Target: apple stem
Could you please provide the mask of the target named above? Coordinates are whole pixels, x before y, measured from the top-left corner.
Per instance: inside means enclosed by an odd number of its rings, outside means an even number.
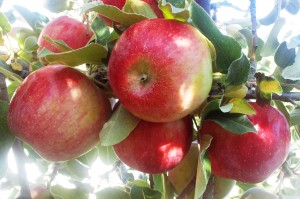
[[[17,166],[19,182],[20,186],[21,186],[20,195],[18,198],[19,199],[31,199],[31,196],[27,179],[26,169],[25,168],[25,158],[24,160],[25,155],[22,143],[19,139],[15,139],[15,140],[12,146],[13,153],[14,153]]]
[[[155,185],[154,181],[153,174],[149,174],[150,188],[153,189],[154,189],[154,183]]]

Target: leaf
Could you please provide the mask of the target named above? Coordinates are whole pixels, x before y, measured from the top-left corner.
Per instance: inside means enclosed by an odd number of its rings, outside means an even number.
[[[194,199],[198,199],[204,192],[206,188],[206,186],[208,182],[209,177],[208,176],[205,169],[203,159],[204,159],[204,155],[206,151],[210,145],[212,138],[210,135],[202,135],[200,139],[200,154],[198,158],[198,162],[196,179],[195,192]]]
[[[68,199],[87,199],[89,198],[88,193],[89,192],[85,192],[87,191],[79,188],[79,187],[72,189],[66,188],[60,185],[53,185],[55,186],[51,186],[50,191],[51,189],[51,192],[55,198]]]
[[[124,190],[123,190],[120,188],[113,187],[110,187],[103,189],[95,193],[96,197],[96,199],[130,199],[130,197],[128,193]]]
[[[298,36],[295,36],[291,38],[290,39],[290,40],[287,44],[287,48],[289,49],[293,48],[300,47],[300,35],[296,35]]]
[[[226,105],[220,106],[220,110],[224,113],[228,112],[231,113],[235,113],[251,115],[256,113],[255,109],[248,103],[246,99],[236,98],[231,98],[227,103]]]
[[[297,53],[294,64],[283,69],[282,73],[282,77],[285,79],[294,80],[300,80],[300,50],[298,50]]]
[[[9,22],[7,17],[1,12],[0,13],[0,29],[1,27],[0,32],[4,31],[2,32],[9,32],[11,30],[11,26]]]
[[[90,167],[98,157],[99,153],[98,155],[98,150],[96,147],[94,148],[88,152],[81,156],[77,158],[76,159],[81,162],[81,163]]]
[[[154,183],[154,188],[162,193],[162,199],[166,199],[173,198],[174,194],[174,192],[171,183],[170,183],[168,178],[165,172],[161,174],[155,174],[153,175]]]
[[[36,36],[30,36],[26,38],[24,42],[24,49],[27,51],[35,51],[38,49],[38,45],[37,41],[38,43],[37,39],[38,40]]]
[[[290,124],[290,123],[291,117],[290,119],[290,114],[283,102],[282,102],[278,100],[274,100],[274,102],[276,106],[281,113],[283,113],[289,124]]]
[[[162,195],[159,191],[151,189],[152,188],[144,187],[143,190],[143,195],[145,199],[161,199],[162,197]]]
[[[81,11],[81,15],[82,14],[89,11],[94,11],[114,21],[124,25],[127,26],[129,26],[143,20],[149,19],[147,18],[149,17],[138,14],[132,13],[127,13],[121,10],[114,6],[106,5],[105,5],[101,2],[91,2],[84,5]]]
[[[150,187],[145,181],[141,180],[136,180],[133,182],[133,186],[131,187],[130,194],[130,198],[144,199],[145,198],[144,196],[143,189],[146,188],[150,188]]]
[[[7,87],[9,98],[12,99],[12,97],[17,88],[19,87],[20,83],[16,82],[17,81],[13,81],[12,83],[11,81],[11,85],[10,83],[8,87]]]
[[[129,13],[139,14],[145,16],[149,18],[157,18],[156,14],[155,13],[152,9],[150,5],[147,3],[143,1],[130,0],[126,0],[126,2],[122,9],[124,12]]]
[[[19,84],[22,83],[23,79],[23,78],[11,71],[10,66],[9,68],[9,64],[8,66],[4,61],[0,60],[0,73],[1,73],[8,77],[9,78],[10,78],[19,83]]]
[[[69,66],[76,66],[87,63],[88,64],[94,64],[99,65],[102,63],[102,59],[106,58],[107,54],[107,49],[103,46],[99,44],[93,43],[81,48],[78,48],[80,49],[64,52],[58,53],[54,53],[46,54],[50,52],[43,49],[40,53],[38,57],[41,58],[44,56],[49,63],[61,64]]]
[[[43,39],[47,41],[56,48],[60,50],[62,52],[63,52],[74,50],[72,48],[67,45],[64,41],[60,40],[52,40],[52,38],[47,35],[43,35]]]
[[[130,133],[137,125],[139,123],[140,119],[134,116],[124,108],[122,104],[121,103],[113,113],[111,117],[104,125],[100,133],[100,144],[103,146],[111,146],[118,143],[126,138]]]
[[[107,44],[109,40],[110,36],[110,32],[108,27],[107,27],[102,19],[98,16],[92,21],[91,27],[93,31],[95,36],[96,36],[96,43],[103,45],[103,46]]]
[[[291,111],[290,116],[290,122],[291,126],[300,125],[300,108],[298,107]]]
[[[275,51],[279,45],[278,39],[277,38],[281,29],[285,23],[285,19],[283,18],[278,18],[273,26],[273,27],[269,34],[266,42],[262,49],[261,54],[264,57],[270,56],[274,54]]]
[[[291,14],[296,15],[298,13],[300,5],[298,4],[300,4],[298,0],[286,0],[285,6],[284,8]]]
[[[248,88],[244,85],[243,84],[235,86],[231,85],[226,87],[225,90],[224,96],[227,98],[244,98],[246,95],[248,91]]]
[[[74,159],[67,161],[65,164],[66,167],[70,173],[72,177],[74,177],[78,179],[82,179],[90,177],[89,176],[89,172],[88,174],[89,169],[90,168],[86,166],[76,159]]]
[[[281,95],[283,91],[282,90],[282,86],[281,88],[280,82],[275,79],[270,77],[265,77],[267,78],[262,79],[259,81],[258,82],[258,86],[261,94],[266,95],[264,94],[268,94],[277,93],[275,94]]]
[[[242,55],[239,59],[238,59],[232,62],[228,70],[228,75],[226,79],[226,83],[227,83],[230,85],[234,85],[236,86],[242,84],[246,82],[248,78],[250,70],[250,63],[247,57],[243,54]]]
[[[115,153],[112,146],[105,146],[97,145],[97,148],[99,152],[99,157],[101,161],[102,162],[107,165],[112,165],[116,160],[117,162],[118,158]]]
[[[274,56],[274,60],[277,65],[282,68],[282,69],[288,67],[286,66],[290,66],[295,63],[296,53],[295,48],[292,48],[288,49],[287,46],[287,42],[285,41],[281,43],[277,49]]]
[[[9,151],[14,140],[14,136],[12,135],[8,126],[8,123],[7,118],[9,105],[7,102],[1,101],[0,102],[0,163],[1,161],[0,168],[0,179],[5,175],[7,167],[7,155]]]
[[[233,113],[222,113],[218,111],[216,111],[214,112],[209,114],[206,118],[207,120],[211,120],[215,122],[221,126],[228,131],[238,134],[243,134],[248,132],[252,132],[257,133],[257,131],[253,125],[249,120],[246,115]]]
[[[192,1],[191,6],[191,16],[192,24],[197,28],[212,42],[215,47],[217,55],[216,63],[218,72],[227,73],[229,67],[233,61],[239,59],[241,56],[241,47],[237,41],[233,38],[222,34],[214,22],[204,9],[199,6],[196,2]]]
[[[279,12],[281,8],[279,6],[281,5],[278,3],[276,3],[271,11],[268,15],[263,18],[259,20],[260,24],[264,25],[266,26],[271,24],[275,22],[279,15]]]
[[[174,1],[162,0],[161,2],[160,0],[158,5],[159,7],[162,11],[164,15],[164,18],[169,19],[173,19],[185,22],[186,21],[188,20],[190,16],[189,7],[191,3],[191,0],[181,1]]]
[[[238,31],[243,35],[243,36],[245,39],[247,43],[248,49],[248,55],[246,56],[250,57],[252,52],[253,44],[253,39],[252,32],[248,29],[242,29]],[[256,53],[256,61],[260,61],[262,59],[261,52],[262,49],[264,45],[264,41],[261,38],[257,37],[257,39],[256,46],[257,44]]]

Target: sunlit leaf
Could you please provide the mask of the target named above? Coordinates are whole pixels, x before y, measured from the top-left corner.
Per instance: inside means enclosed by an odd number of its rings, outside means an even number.
[[[19,83],[22,83],[23,79],[23,78],[16,74],[17,73],[12,72],[10,68],[9,69],[9,65],[7,65],[4,61],[0,60],[0,73],[1,73],[8,77],[9,78],[10,78]]]
[[[112,165],[115,161],[119,160],[118,159],[114,151],[112,146],[105,146],[97,145],[97,148],[99,152],[99,157],[101,161],[102,162],[107,165]]]
[[[286,0],[285,3],[285,4],[284,8],[291,14],[296,15],[298,13],[300,5],[300,2],[296,0]]]
[[[250,63],[247,57],[243,54],[242,55],[239,59],[238,59],[232,62],[228,70],[228,75],[226,81],[229,85],[234,85],[236,86],[242,84],[246,82],[248,78],[250,70]]]
[[[28,51],[36,51],[38,48],[37,37],[35,36],[30,36],[26,38],[24,42],[24,49]]]
[[[159,7],[162,11],[166,19],[175,19],[181,21],[186,21],[188,20],[190,16],[189,8],[191,1],[192,0],[182,1],[174,1],[162,0],[160,1],[159,2]]]
[[[60,40],[53,40],[52,38],[47,35],[43,35],[43,39],[47,41],[56,48],[60,50],[62,52],[70,51],[73,49],[67,45],[64,41]]]
[[[300,109],[299,107],[297,108],[292,111],[291,110],[290,116],[290,120],[291,126],[298,125],[300,125]]]
[[[73,175],[75,178],[82,179],[89,177],[88,173],[89,167],[87,167],[87,166],[83,164],[79,161],[75,159],[71,160],[70,160],[66,162],[66,166],[72,177]]]
[[[286,79],[293,80],[300,80],[300,50],[298,50],[295,60],[294,64],[283,69],[282,73],[282,77]]]
[[[0,31],[9,32],[11,30],[11,26],[9,22],[7,17],[1,12],[0,13]]]
[[[147,3],[143,1],[130,0],[126,0],[126,2],[123,8],[122,9],[124,12],[129,13],[139,14],[145,16],[149,18],[157,18],[156,14],[155,13],[152,9],[150,5]]]
[[[292,48],[288,49],[287,46],[287,42],[284,42],[280,44],[276,51],[274,56],[274,60],[277,65],[282,68],[285,68],[294,64],[296,56],[296,52],[295,48]]]
[[[238,31],[242,34],[245,39],[247,43],[248,49],[248,55],[246,55],[250,58],[252,52],[253,44],[253,36],[251,30],[245,28]],[[256,44],[257,45],[256,52],[256,58],[255,56],[256,61],[260,61],[262,59],[261,52],[262,49],[264,45],[264,41],[261,38],[257,37]]]
[[[113,187],[109,187],[104,189],[103,189],[95,193],[96,197],[96,199],[130,199],[130,195],[124,190],[123,190],[120,188]]]
[[[118,143],[127,137],[130,133],[137,125],[139,123],[140,119],[134,116],[129,112],[120,104],[116,110],[113,113],[111,117],[104,125],[100,133],[100,144],[104,146],[110,146]]]
[[[258,21],[263,25],[269,25],[275,22],[277,18],[279,15],[280,9],[282,8],[278,7],[281,5],[278,3],[277,2],[273,8],[270,13],[269,13],[263,18]]]
[[[98,16],[92,21],[91,27],[93,31],[95,36],[96,36],[96,43],[98,43],[102,45],[106,45],[109,40],[110,36],[110,32],[108,27],[107,27],[102,19]]]
[[[233,98],[228,100],[225,105],[220,106],[220,110],[225,113],[227,112],[232,113],[237,113],[250,115],[255,114],[255,109],[248,103],[246,99],[238,98]]]
[[[78,188],[69,189],[71,188],[66,188],[60,185],[54,185],[53,187],[52,185],[50,189],[52,194],[56,197],[63,199],[88,199],[89,197],[88,192],[87,192],[84,190],[77,187]]]
[[[275,94],[281,95],[283,91],[282,90],[282,86],[281,88],[280,82],[279,82],[276,80],[272,78],[266,78],[262,80],[258,82],[258,84],[260,92],[263,94],[268,94],[277,93]]]
[[[96,147],[94,148],[88,152],[81,156],[77,158],[76,159],[82,163],[88,166],[92,166],[92,165],[96,159],[97,159],[99,155],[98,153],[98,149]]]
[[[233,86],[231,85],[226,87],[225,90],[224,96],[228,98],[244,98],[246,95],[248,91],[248,89],[245,85],[241,84],[242,85]]]

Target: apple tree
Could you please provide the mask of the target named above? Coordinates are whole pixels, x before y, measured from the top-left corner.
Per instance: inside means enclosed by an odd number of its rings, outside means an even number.
[[[230,1],[190,0],[60,0],[44,0],[49,13],[35,12],[21,5],[15,5],[10,10],[0,13],[0,194],[7,198],[65,198],[134,199],[263,198],[300,198],[300,30],[288,24],[299,17],[300,0],[279,0],[270,2],[271,11],[258,18],[259,3],[254,0],[244,1],[248,4],[242,8]],[[244,17],[227,21],[220,17],[222,11],[228,16],[235,12],[242,13]],[[16,164],[15,173],[11,167],[13,156]],[[18,27],[16,22],[21,22],[27,26]],[[0,1],[0,6],[5,5],[6,1]],[[32,180],[32,174],[38,175]]]

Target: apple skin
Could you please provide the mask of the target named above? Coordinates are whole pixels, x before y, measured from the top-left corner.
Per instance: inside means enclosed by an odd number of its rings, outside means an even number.
[[[249,189],[245,192],[244,192],[241,198],[242,199],[279,199],[279,197],[274,194],[267,191],[261,188],[257,187],[254,187]]]
[[[213,138],[211,144],[208,150],[209,157],[211,162],[212,173],[220,177],[232,179],[245,183],[257,183],[261,182],[270,176],[272,172],[281,166],[288,155],[290,142],[290,129],[287,121],[283,114],[272,106],[261,107],[254,102],[249,103],[256,110],[256,114],[247,116],[250,121],[257,128],[258,134],[249,132],[244,134],[237,134],[229,132],[213,121],[207,120],[204,121],[200,130],[200,134],[210,134]]]
[[[146,121],[155,122],[168,122],[177,120],[191,113],[205,101],[211,88],[212,82],[212,63],[210,49],[204,36],[195,28],[191,25],[174,20],[160,19],[149,19],[137,23],[131,26],[121,35],[113,49],[108,64],[108,78],[112,89],[114,93],[128,111],[134,115]]]
[[[112,112],[109,100],[103,92],[86,76],[77,70],[67,66],[59,65],[50,65],[41,68],[31,73],[22,83],[16,91],[10,105],[8,115],[8,123],[12,133],[22,140],[26,142],[38,153],[45,159],[52,161],[63,161],[75,158],[87,152],[99,142],[99,133],[105,123],[109,118]]]
[[[49,42],[42,37],[46,35],[48,36],[53,40],[61,40],[65,42],[68,46],[75,50],[76,49],[84,47],[89,41],[92,36],[93,36],[93,32],[83,23],[75,19],[68,16],[61,16],[54,19],[45,25],[40,34],[38,40],[39,49],[36,51],[39,52],[44,48],[48,49],[49,51],[57,53],[61,51],[54,46]]]
[[[185,118],[172,122],[164,123],[154,123],[141,120],[127,138],[115,145],[113,147],[118,158],[128,166],[142,172],[153,174],[163,173],[173,168],[178,165],[187,153],[191,145],[193,134],[193,124],[190,116],[186,116]]]
[[[32,184],[34,185],[30,185],[30,191],[32,199],[54,199],[54,198],[49,190],[45,186],[37,184]]]

